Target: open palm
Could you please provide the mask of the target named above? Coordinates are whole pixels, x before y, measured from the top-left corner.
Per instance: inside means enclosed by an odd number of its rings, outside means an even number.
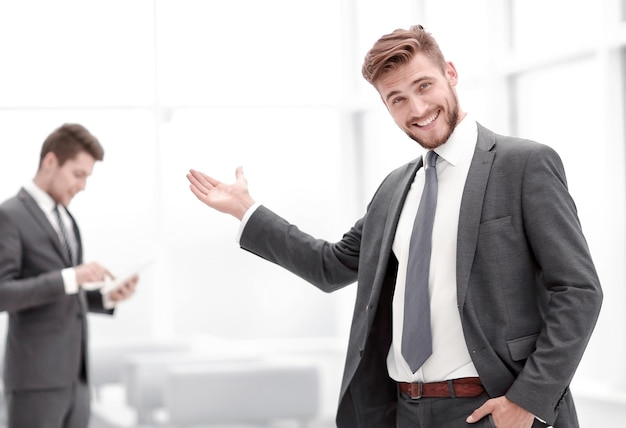
[[[236,181],[231,184],[224,183],[202,172],[191,169],[187,175],[190,185],[190,189],[198,199],[210,207],[222,212],[230,214],[240,219],[249,207],[253,205],[255,201],[249,196],[247,181],[244,176],[242,167],[236,168]]]

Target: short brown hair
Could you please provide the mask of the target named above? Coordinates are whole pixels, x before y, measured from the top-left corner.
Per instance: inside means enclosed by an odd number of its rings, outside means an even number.
[[[377,80],[385,73],[411,61],[416,54],[420,53],[424,54],[431,59],[434,63],[439,65],[444,73],[446,68],[446,61],[434,37],[420,25],[413,25],[408,30],[402,29],[397,29],[391,33],[380,38],[373,46],[366,55],[362,68],[362,73],[365,79],[370,83],[374,85]]]
[[[65,123],[54,131],[47,137],[42,146],[39,166],[41,167],[42,162],[47,153],[51,152],[55,154],[60,165],[62,165],[67,161],[76,157],[81,152],[85,152],[92,156],[96,161],[102,161],[104,156],[104,150],[97,138],[90,133],[85,127],[79,124],[71,124]]]

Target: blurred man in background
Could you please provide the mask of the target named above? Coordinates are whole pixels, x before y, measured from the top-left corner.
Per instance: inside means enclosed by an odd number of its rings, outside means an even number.
[[[32,182],[26,183],[17,194],[0,205],[0,310],[9,312],[4,371],[4,385],[7,403],[8,428],[87,428],[90,414],[90,396],[88,382],[88,328],[86,315],[88,311],[112,314],[117,303],[127,299],[135,292],[138,277],[134,276],[104,294],[98,287],[113,279],[113,275],[101,264],[94,262],[83,263],[83,248],[78,225],[67,208],[75,195],[84,189],[96,162],[103,159],[104,151],[97,138],[80,124],[64,124],[49,135],[42,146],[38,170]]]

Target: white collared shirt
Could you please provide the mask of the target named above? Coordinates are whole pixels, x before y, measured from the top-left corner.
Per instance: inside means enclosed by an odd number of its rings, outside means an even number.
[[[393,380],[407,382],[432,382],[464,377],[478,376],[466,346],[457,305],[456,260],[458,222],[462,195],[477,140],[477,123],[467,116],[457,126],[447,142],[434,150],[439,156],[437,163],[438,189],[437,205],[433,229],[433,235],[429,282],[431,298],[431,322],[433,342],[433,354],[416,373],[412,373],[401,353],[401,343],[403,323],[405,286],[410,240],[414,221],[423,190],[425,178],[424,168],[420,168],[412,184],[401,213],[392,249],[399,263],[392,309],[393,337],[387,360],[389,375]]]

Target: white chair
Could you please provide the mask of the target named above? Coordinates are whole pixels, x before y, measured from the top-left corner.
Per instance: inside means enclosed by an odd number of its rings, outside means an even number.
[[[190,345],[183,342],[162,341],[154,340],[139,339],[133,340],[129,339],[125,340],[106,342],[96,342],[90,345],[90,383],[96,389],[103,385],[115,383],[121,383],[123,380],[123,373],[127,358],[132,355],[150,353],[154,354],[169,353],[178,353],[186,351],[190,349]]]
[[[263,360],[189,365],[175,365],[169,368],[164,398],[166,410],[171,426],[178,428],[201,425],[224,424],[245,424],[249,423],[260,426],[278,421],[296,421],[300,426],[304,427],[318,416],[319,390],[318,369],[315,365]]]
[[[133,355],[147,353],[154,355],[178,353],[188,350],[191,346],[183,342],[153,340],[140,338],[105,342],[95,342],[90,345],[90,382],[93,391],[92,412],[90,428],[99,428],[125,426],[127,422],[136,420],[135,410],[126,405],[124,378],[123,374],[128,358]],[[112,391],[117,393],[112,395]]]
[[[191,366],[218,363],[231,360],[244,361],[254,357],[236,354],[231,355],[223,353],[216,354],[193,351],[183,352],[155,353],[137,353],[127,356],[124,362],[123,374],[124,384],[126,388],[126,400],[128,405],[136,410],[138,424],[151,424],[156,422],[154,418],[155,412],[164,407],[164,392],[166,388],[168,369],[175,365],[187,365]]]

